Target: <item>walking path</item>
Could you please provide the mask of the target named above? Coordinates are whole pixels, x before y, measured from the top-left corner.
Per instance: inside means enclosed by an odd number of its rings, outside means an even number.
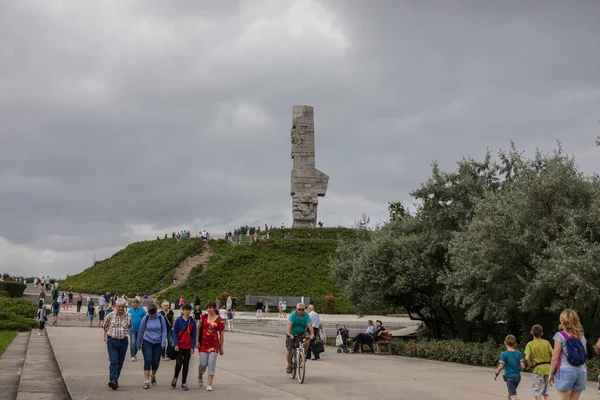
[[[442,400],[486,400],[506,398],[505,382],[493,380],[493,369],[409,358],[363,354],[337,354],[334,348],[327,347],[320,361],[308,361],[305,384],[301,385],[284,372],[284,339],[238,333],[226,334],[225,355],[218,359],[213,393],[206,393],[196,385],[198,358],[196,353],[192,358],[188,380],[190,392],[186,393],[170,388],[174,365],[173,361],[162,362],[157,375],[158,386],[143,390],[143,366],[141,354],[138,362],[125,361],[121,377],[119,390],[113,391],[107,386],[108,376],[108,364],[106,347],[100,329],[51,327],[47,330],[65,381],[73,398],[78,400],[105,399],[185,399],[208,396],[212,399],[330,399],[334,398],[355,399]],[[530,398],[531,374],[524,374],[519,391],[522,398]],[[588,388],[581,400],[596,398],[595,384],[588,383]],[[557,396],[552,388],[552,395]]]
[[[68,394],[54,356],[53,350],[46,335],[38,336],[36,330],[33,330],[29,340],[25,361],[23,367],[16,400],[64,400],[68,399]]]
[[[16,399],[23,366],[30,336],[30,332],[22,332],[18,334],[5,351],[0,359],[0,386],[2,394],[2,399],[12,400]]]

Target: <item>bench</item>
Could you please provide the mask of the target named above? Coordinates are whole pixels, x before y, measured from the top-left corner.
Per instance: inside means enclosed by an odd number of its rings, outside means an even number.
[[[391,344],[392,334],[389,332],[385,332],[380,336],[380,340],[369,344],[361,344],[361,352],[365,351],[364,347],[365,345],[369,346],[369,351],[375,354],[384,355],[391,355]],[[375,346],[375,348],[372,347]]]

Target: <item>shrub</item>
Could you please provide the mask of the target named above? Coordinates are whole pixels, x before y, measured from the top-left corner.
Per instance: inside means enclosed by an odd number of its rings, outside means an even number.
[[[39,323],[33,318],[28,318],[12,313],[5,311],[0,311],[0,330],[25,331],[29,331],[34,328],[38,326]]]
[[[0,291],[5,292],[7,292],[9,297],[17,298],[22,297],[26,286],[25,284],[14,282],[0,282]]]
[[[5,298],[0,298],[0,312],[4,313],[8,313],[17,316],[25,318],[35,318],[37,311],[37,306],[32,302],[28,300],[22,299],[18,299],[3,297]]]

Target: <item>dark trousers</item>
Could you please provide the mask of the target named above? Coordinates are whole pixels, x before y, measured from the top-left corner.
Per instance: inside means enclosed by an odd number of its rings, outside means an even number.
[[[82,301],[77,301],[77,312],[80,312],[82,304]]]
[[[142,347],[142,351],[144,359],[144,371],[154,371],[158,370],[160,364],[161,356],[161,343],[151,343],[147,340],[143,340]]]
[[[189,366],[191,355],[191,349],[179,349],[179,351],[176,351],[176,362],[174,378],[177,379],[183,366],[182,380],[182,384],[186,384]]]
[[[173,338],[173,334],[172,330],[167,330],[166,337],[167,335],[167,347],[172,346],[173,346],[173,341],[172,336]],[[162,358],[165,358],[166,356],[166,346],[163,350],[162,348],[161,354]]]
[[[319,337],[319,328],[315,328],[313,327],[314,334],[314,338],[311,342],[311,343],[306,353],[307,359],[311,359],[311,354],[314,353],[315,358],[319,358],[319,353],[316,352],[314,348],[314,344],[315,344]]]
[[[353,337],[354,345],[354,352],[357,352],[360,347],[361,344],[369,344],[369,345],[374,342],[373,337],[369,334],[363,333],[359,333],[354,339]]]
[[[128,345],[128,338],[120,339],[116,339],[108,336],[107,341],[107,348],[110,360],[109,373],[110,381],[115,382],[118,386],[118,381],[124,361],[126,356]]]

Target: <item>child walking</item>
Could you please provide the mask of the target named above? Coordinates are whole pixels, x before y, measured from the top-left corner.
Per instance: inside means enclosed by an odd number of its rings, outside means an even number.
[[[38,305],[38,308],[36,318],[39,323],[38,337],[44,334],[45,330],[45,322],[47,321],[46,312],[46,311],[41,300]]]
[[[502,370],[504,369],[504,377],[508,390],[508,400],[517,400],[517,389],[521,379],[521,372],[525,367],[524,360],[520,352],[515,349],[517,345],[515,335],[507,335],[505,339],[504,344],[507,350],[502,352],[500,357],[499,364],[495,372],[494,380],[496,380]]]
[[[535,400],[551,400],[549,393],[549,373],[553,349],[547,340],[542,339],[543,333],[543,328],[539,325],[534,325],[530,332],[534,339],[527,343],[525,351],[525,359],[528,365],[533,370],[532,385],[532,390]]]

